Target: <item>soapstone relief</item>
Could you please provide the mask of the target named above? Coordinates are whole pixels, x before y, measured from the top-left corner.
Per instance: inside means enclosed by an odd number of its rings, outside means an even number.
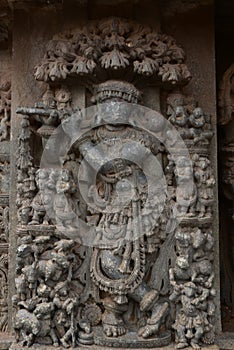
[[[181,85],[189,81],[190,75],[184,62],[185,54],[172,38],[126,20],[112,18],[95,22],[76,32],[65,35],[50,42],[44,60],[36,66],[35,79],[47,82],[48,86],[41,100],[32,107],[19,107],[17,113],[22,115],[21,128],[18,140],[17,185],[17,198],[18,218],[17,237],[16,293],[13,299],[16,310],[14,326],[18,342],[24,346],[30,346],[34,344],[70,347],[99,345],[111,347],[134,348],[154,348],[168,345],[175,339],[177,348],[181,349],[190,346],[197,350],[204,344],[212,344],[214,340],[215,297],[213,263],[214,239],[212,229],[212,220],[214,197],[213,189],[215,183],[210,160],[210,143],[213,136],[210,116],[206,114],[194,99],[181,93],[168,93],[167,110],[163,120],[148,111],[140,116],[129,112],[133,106],[140,106],[142,94],[134,84],[124,80],[123,72],[132,69],[133,76],[152,76],[156,81],[161,80],[162,89],[166,86]],[[80,76],[92,93],[92,102],[97,112],[90,121],[73,101],[73,97],[66,82],[69,75],[75,79]],[[57,151],[60,167],[51,165],[58,164],[55,159],[50,159],[50,167],[40,167],[35,161],[31,147],[31,132],[36,132],[42,138],[42,148],[49,155]],[[150,184],[139,159],[150,159],[150,155],[161,160],[157,176],[165,179],[165,185]],[[84,126],[87,120],[86,131],[78,139],[69,138],[72,144],[66,155],[61,151],[57,135],[73,135]],[[145,119],[162,138],[157,140],[149,130],[138,128],[137,118]],[[94,234],[94,239],[91,245],[84,244],[86,232],[80,222],[81,218]],[[119,79],[100,79],[98,75],[99,70],[120,73]],[[96,182],[89,186],[89,179],[96,170]],[[111,158],[104,159],[111,148],[116,150]],[[86,188],[87,202],[82,193],[82,188]],[[118,157],[121,152],[129,156],[124,158]],[[172,128],[165,131],[166,121]],[[179,141],[175,146],[175,131]],[[91,78],[95,74],[95,82],[91,83]]]

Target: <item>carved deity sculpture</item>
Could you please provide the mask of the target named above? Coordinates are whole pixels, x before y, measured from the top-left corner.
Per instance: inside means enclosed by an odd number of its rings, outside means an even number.
[[[160,34],[134,23],[116,18],[97,21],[86,28],[50,42],[44,60],[36,66],[35,77],[48,83],[43,99],[32,108],[19,107],[17,112],[23,115],[19,144],[17,199],[18,215],[17,240],[16,294],[13,299],[17,310],[15,324],[18,341],[24,345],[47,344],[66,347],[84,345],[88,346],[152,348],[169,345],[175,332],[178,349],[190,345],[198,349],[201,343],[212,343],[214,339],[213,322],[214,312],[212,220],[213,188],[214,183],[209,156],[209,142],[212,136],[210,119],[192,98],[185,96],[180,92],[168,94],[167,117],[140,105],[142,94],[135,85],[126,80],[128,75],[152,77],[157,83],[173,85],[189,82],[190,75],[184,61],[184,52],[170,36]],[[92,96],[86,102],[93,107],[82,112],[75,104],[66,82],[67,77],[75,78],[82,76]],[[32,155],[30,136],[30,125],[42,137],[43,157],[40,170]],[[110,76],[109,80],[100,79],[100,73]],[[30,122],[35,118],[37,127]]]
[[[147,245],[144,241],[145,226],[141,211],[147,189],[145,176],[136,165],[126,161],[115,159],[100,171],[100,179],[97,185],[99,198],[103,198],[111,208],[116,208],[112,212],[108,212],[108,208],[104,209],[96,229],[100,242],[110,241],[113,245],[112,249],[102,248],[95,248],[91,261],[91,277],[100,290],[105,292],[103,303],[105,310],[102,320],[104,333],[109,337],[118,337],[126,333],[126,325],[122,317],[127,311],[130,300],[137,302],[139,306],[139,312],[148,315],[145,326],[138,328],[138,336],[147,338],[158,333],[169,313],[169,302],[161,301],[158,291],[150,288],[145,281],[146,270],[145,266],[147,258]],[[141,134],[129,127],[122,125],[115,126],[108,124],[95,130],[94,135],[96,142],[103,142],[107,146],[112,143],[116,143],[116,147],[124,148],[134,133],[135,139],[141,138]],[[103,101],[106,103],[115,101],[122,102],[127,97],[128,102],[140,95],[132,85],[126,83],[121,86],[118,81],[111,81],[101,84],[97,89],[96,94],[99,104]],[[85,151],[90,145],[90,141],[80,146],[80,152],[85,155]],[[128,198],[128,205],[121,209],[124,198]],[[157,237],[152,228],[147,237]],[[95,203],[96,192],[90,195]],[[131,236],[136,238],[127,242]],[[115,244],[119,241],[121,245]],[[156,209],[151,208],[151,212]]]

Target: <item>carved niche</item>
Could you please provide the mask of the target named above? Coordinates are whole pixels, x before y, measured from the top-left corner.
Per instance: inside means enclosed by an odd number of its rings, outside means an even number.
[[[203,344],[211,344],[214,340],[214,295],[212,211],[214,179],[212,173],[209,146],[212,135],[210,117],[199,106],[196,101],[180,92],[168,94],[165,116],[140,104],[142,94],[136,86],[145,79],[153,81],[163,90],[176,86],[178,91],[191,79],[186,65],[184,52],[170,36],[158,33],[137,23],[117,18],[94,22],[75,32],[59,35],[49,43],[44,59],[35,67],[35,78],[48,84],[45,94],[34,107],[18,107],[18,113],[22,115],[21,131],[18,139],[17,188],[18,227],[17,232],[18,241],[14,304],[17,310],[14,325],[17,341],[24,345],[43,344],[67,347],[83,345],[94,345],[128,348],[151,348],[169,345],[175,338],[178,348],[193,347],[197,349]],[[88,109],[82,111],[74,103],[70,87],[83,84],[93,97],[87,96]],[[39,135],[45,163],[38,165],[31,147],[32,133]],[[151,163],[151,158],[155,161],[152,173],[152,181],[143,170]]]

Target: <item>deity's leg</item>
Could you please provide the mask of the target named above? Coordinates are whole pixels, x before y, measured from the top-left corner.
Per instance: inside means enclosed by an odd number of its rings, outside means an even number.
[[[115,337],[120,336],[126,333],[126,329],[122,318],[122,314],[126,311],[128,307],[127,302],[128,301],[127,297],[123,295],[122,297],[117,295],[110,295],[102,301],[105,308],[104,314],[102,318],[103,330],[107,337]],[[101,265],[102,269],[107,276],[114,282],[115,280],[127,278],[129,275],[121,273],[118,269],[121,263],[121,257],[114,255],[113,251],[107,250],[103,250],[101,253]],[[111,280],[110,282],[110,288],[111,286]]]
[[[176,328],[177,335],[178,339],[178,342],[176,346],[177,349],[182,349],[188,347],[188,343],[186,338],[185,335],[185,327],[181,325],[177,325]]]

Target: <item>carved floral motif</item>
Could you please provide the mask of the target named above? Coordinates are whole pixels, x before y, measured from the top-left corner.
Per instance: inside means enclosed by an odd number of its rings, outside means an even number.
[[[123,71],[129,68],[137,75],[142,75],[149,76],[153,75],[163,82],[168,82],[174,84],[187,82],[190,78],[190,74],[184,62],[185,56],[183,49],[176,45],[175,40],[171,37],[164,34],[158,33],[149,28],[136,23],[118,18],[110,18],[103,20],[94,22],[83,29],[74,33],[70,33],[54,39],[48,45],[46,54],[43,60],[35,69],[35,76],[37,80],[49,81],[63,80],[70,76],[91,76],[97,74],[99,69],[106,70]]]

